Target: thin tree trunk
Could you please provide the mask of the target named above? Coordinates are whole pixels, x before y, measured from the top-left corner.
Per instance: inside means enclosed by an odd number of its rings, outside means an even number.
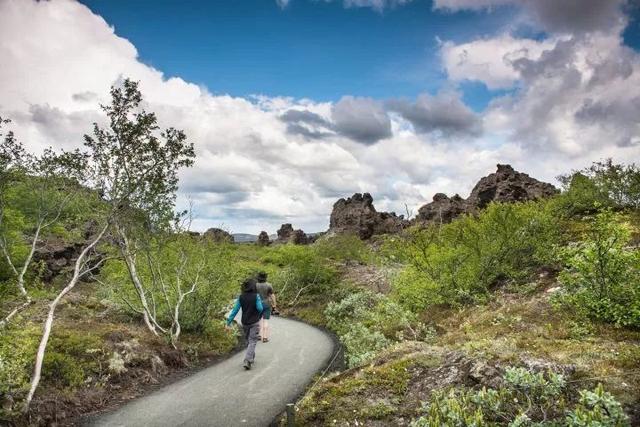
[[[31,297],[27,296],[27,301],[22,304],[14,309],[1,321],[0,322],[0,330],[4,328],[11,320],[12,318],[32,304],[33,301],[32,301]]]
[[[159,335],[158,330],[164,331],[157,322],[154,316],[152,316],[147,300],[144,289],[137,271],[134,258],[131,253],[129,240],[127,237],[125,232],[118,226],[118,232],[122,238],[121,251],[128,269],[133,284],[143,308],[143,319],[146,326],[153,334],[157,336]]]
[[[77,259],[75,264],[74,273],[69,283],[57,296],[50,304],[46,320],[44,324],[43,333],[36,356],[36,360],[29,392],[25,400],[24,407],[24,412],[27,412],[41,378],[41,372],[45,354],[54,319],[55,311],[59,303],[66,294],[72,290],[82,276],[91,270],[82,271],[85,260],[90,251],[97,245],[104,235],[108,227],[108,223],[87,247],[86,246]]]
[[[32,261],[43,225],[43,221],[41,219],[38,223],[33,239],[30,249],[30,251],[18,275],[18,286],[20,291],[22,295],[29,299],[26,289],[24,285],[24,278],[31,262]]]

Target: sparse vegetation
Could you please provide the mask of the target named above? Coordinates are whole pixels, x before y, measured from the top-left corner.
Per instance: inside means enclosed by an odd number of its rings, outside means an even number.
[[[578,404],[572,405],[576,398],[568,393],[566,380],[562,375],[551,372],[532,372],[523,368],[510,367],[505,370],[503,385],[497,388],[482,388],[478,390],[463,388],[435,391],[431,396],[425,408],[426,415],[412,422],[412,427],[490,426],[495,425],[523,426],[538,425],[595,426],[611,426],[619,427],[628,426],[629,422],[619,403],[599,385],[593,391],[580,390]]]

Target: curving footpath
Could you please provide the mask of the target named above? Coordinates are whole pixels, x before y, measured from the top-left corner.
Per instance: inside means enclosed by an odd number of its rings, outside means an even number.
[[[250,372],[241,368],[244,352],[177,382],[166,386],[147,396],[136,399],[116,410],[93,419],[89,424],[95,426],[168,426],[218,426],[223,427],[244,426],[267,427],[279,413],[284,411],[286,404],[294,402],[304,390],[313,376],[327,364],[334,350],[334,344],[331,338],[321,330],[300,322],[272,317],[272,340],[268,343],[258,343],[256,351],[256,362]]]

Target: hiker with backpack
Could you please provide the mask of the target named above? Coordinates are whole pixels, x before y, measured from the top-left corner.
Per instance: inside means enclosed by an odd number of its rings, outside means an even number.
[[[248,343],[243,365],[246,370],[250,370],[255,360],[255,350],[259,335],[260,323],[261,316],[264,309],[261,297],[258,293],[255,279],[248,279],[243,282],[241,287],[242,293],[236,300],[234,307],[226,322],[226,327],[230,330],[231,324],[242,307],[241,321],[245,338]]]
[[[272,313],[277,311],[276,306],[276,299],[273,287],[270,283],[267,282],[267,273],[263,272],[259,272],[256,277],[257,283],[257,290],[261,298],[264,308],[260,322],[260,335],[263,343],[269,342],[270,336],[270,317]]]

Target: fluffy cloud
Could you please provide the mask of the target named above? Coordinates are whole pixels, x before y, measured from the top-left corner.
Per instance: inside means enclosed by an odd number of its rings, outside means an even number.
[[[455,11],[468,9],[473,10],[489,9],[508,5],[522,8],[525,14],[525,19],[549,32],[572,33],[583,33],[595,31],[608,31],[613,27],[619,27],[626,21],[622,12],[622,6],[628,1],[624,0],[434,0],[434,8]]]
[[[444,42],[441,47],[441,54],[443,65],[450,79],[456,81],[470,80],[483,82],[489,89],[510,88],[521,79],[520,71],[514,66],[514,62],[521,59],[528,59],[535,60],[539,58],[544,50],[554,46],[553,40],[538,41],[527,39],[517,39],[507,33],[494,38],[486,39],[480,39],[465,43],[457,44],[450,42]]]
[[[345,96],[332,106],[330,112],[330,120],[317,113],[308,110],[290,109],[280,116],[280,120],[287,124],[288,133],[300,135],[308,139],[323,139],[332,136],[343,136],[364,144],[374,144],[380,140],[391,136],[391,121],[381,102],[368,98],[361,98],[349,96]]]
[[[619,35],[607,35],[595,33],[585,37],[557,41],[553,47],[546,50],[536,59],[522,58],[513,62],[513,66],[521,76],[523,87],[514,94],[494,101],[488,110],[485,118],[495,132],[502,132],[512,139],[549,152],[558,152],[571,157],[585,156],[599,151],[610,152],[618,150],[637,156],[640,139],[640,127],[635,119],[640,112],[640,55],[623,45]]]
[[[482,127],[480,118],[461,101],[459,93],[451,92],[443,92],[434,97],[427,94],[421,94],[414,104],[404,100],[389,101],[389,108],[398,112],[407,120],[412,123],[415,130],[420,133],[438,132],[445,136],[456,135],[462,135],[477,136],[481,133]]]
[[[448,42],[441,44],[441,55],[444,68],[451,80],[458,81],[468,80],[483,82],[489,89],[505,88],[514,90],[509,94],[494,100],[484,114],[484,122],[486,131],[518,144],[534,152],[574,159],[583,159],[588,156],[638,156],[640,137],[640,128],[634,118],[639,114],[640,80],[640,55],[624,45],[621,35],[626,19],[622,13],[623,1],[546,1],[494,1],[470,2],[463,0],[438,0],[435,7],[453,9],[479,9],[506,4],[520,5],[530,22],[535,22],[551,33],[545,40],[519,38],[507,33],[490,38],[482,38],[459,44]]]
[[[546,40],[526,40],[507,35],[442,45],[442,61],[453,85],[462,80],[484,81],[489,87],[515,88],[513,93],[493,101],[483,114],[471,112],[454,89],[418,97],[415,102],[378,100],[345,96],[334,104],[275,97],[244,98],[212,94],[205,88],[168,75],[139,61],[135,47],[81,3],[69,0],[34,1],[0,0],[0,57],[6,66],[0,67],[0,115],[14,119],[13,131],[34,152],[50,145],[68,148],[81,146],[83,134],[91,131],[92,122],[105,122],[98,104],[109,102],[109,88],[126,76],[140,81],[148,110],[156,112],[161,125],[184,129],[198,152],[195,167],[182,173],[179,201],[182,208],[192,199],[197,217],[194,225],[199,229],[221,225],[235,231],[257,232],[263,229],[272,232],[284,221],[313,232],[326,228],[333,201],[356,191],[372,192],[378,208],[403,212],[405,203],[414,211],[438,191],[468,193],[475,181],[503,161],[538,178],[552,180],[557,174],[609,155],[620,160],[640,158],[637,119],[640,106],[640,67],[637,53],[623,46],[618,28],[607,32],[552,36]],[[390,2],[368,2],[387,6]]]

